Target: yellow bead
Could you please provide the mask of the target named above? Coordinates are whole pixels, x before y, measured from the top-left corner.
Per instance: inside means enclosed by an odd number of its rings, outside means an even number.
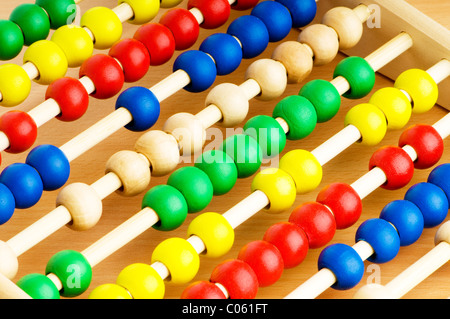
[[[287,152],[280,160],[279,164],[279,168],[288,173],[294,180],[296,187],[297,194],[303,194],[312,191],[318,187],[322,180],[323,173],[322,172],[322,167],[319,162],[313,154],[305,150],[298,149]]]
[[[94,46],[93,42],[86,30],[78,26],[74,25],[66,25],[56,29],[51,38],[52,41],[59,45],[65,54],[68,62],[68,67],[78,67],[93,54]]]
[[[104,7],[94,7],[85,12],[81,18],[80,25],[82,27],[87,27],[91,31],[94,36],[94,47],[101,50],[110,48],[111,46],[121,38],[123,28],[122,23],[117,15],[111,9]]]
[[[171,8],[176,6],[182,2],[182,0],[161,0],[160,3],[161,8]]]
[[[418,69],[410,69],[399,75],[394,84],[396,88],[406,91],[411,96],[413,105],[412,113],[423,113],[428,111],[436,104],[438,97],[438,89],[437,85],[431,76],[425,71]]]
[[[118,6],[122,3],[126,3],[133,9],[134,15],[132,19],[128,20],[129,23],[134,24],[142,24],[146,23],[150,21],[158,14],[160,7],[160,0],[118,0]]]
[[[104,284],[97,287],[91,291],[88,298],[91,299],[132,299],[132,298],[126,289],[116,284]]]
[[[368,103],[375,105],[382,110],[386,117],[387,121],[387,129],[400,129],[404,127],[408,122],[411,116],[412,111],[412,107],[410,101],[403,92],[396,88],[387,87],[379,90],[374,93],[370,99]]]
[[[252,191],[259,190],[265,193],[268,198],[270,203],[267,209],[269,213],[279,213],[291,207],[295,201],[296,195],[296,188],[294,180],[288,173],[281,169],[275,168],[267,168],[256,175],[253,180],[251,187]]]
[[[6,107],[10,107],[15,106],[23,102],[28,96],[31,90],[31,81],[28,75],[23,68],[18,65],[9,63],[0,66],[0,92],[2,95],[1,105]]]
[[[378,144],[384,137],[386,133],[387,129],[386,117],[382,111],[376,106],[372,104],[366,103],[362,103],[350,109],[345,118],[345,125],[354,125],[360,131],[361,135],[360,143],[364,145],[369,145],[369,146]]]
[[[24,52],[23,63],[31,62],[35,65],[39,72],[39,77],[34,80],[39,84],[48,85],[60,78],[64,77],[68,69],[68,61],[62,49],[55,42],[48,40],[41,40],[34,43]]]
[[[220,257],[227,253],[231,249],[234,242],[234,230],[226,219],[221,214],[210,212],[204,213],[196,217],[190,224],[188,228],[188,236],[195,235],[201,238],[206,248],[205,256],[215,258]]]
[[[153,267],[149,265],[141,263],[136,263],[128,266],[123,269],[118,276],[116,283],[126,289],[134,299],[161,299],[164,297],[165,287],[163,280]]]
[[[189,282],[194,278],[198,271],[200,262],[198,253],[197,253],[192,245],[185,239],[174,237],[175,238],[170,238],[160,243],[155,249],[151,259],[152,263],[158,261],[164,264],[168,269],[170,273],[170,281],[176,284],[184,284]]]

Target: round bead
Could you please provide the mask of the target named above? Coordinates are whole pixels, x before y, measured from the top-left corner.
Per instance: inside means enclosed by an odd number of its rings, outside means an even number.
[[[318,187],[322,180],[322,167],[314,155],[307,151],[298,149],[287,152],[280,160],[279,165],[280,169],[281,169],[289,174],[295,182],[297,194],[303,194],[312,191]]]
[[[35,122],[31,116],[27,113],[22,111],[10,111],[3,114],[0,118],[0,130],[7,135],[9,142],[9,147],[5,151],[9,153],[20,153],[29,149],[33,145],[36,140],[37,136],[37,126]]]
[[[314,129],[317,123],[317,114],[312,103],[304,97],[296,95],[292,95],[282,99],[281,101],[277,103],[272,113],[272,117],[276,118],[279,117],[285,120],[289,127],[289,130],[286,135],[287,139],[294,140],[299,140],[309,135]]]
[[[22,67],[16,64],[11,64],[10,63],[6,64],[0,65],[0,92],[2,96],[1,105],[6,107],[10,107],[15,106],[23,102],[28,96],[31,90],[31,81],[28,75]]]
[[[34,2],[45,10],[49,17],[50,23],[51,28],[55,30],[65,25],[72,24],[75,18],[77,12],[77,8],[74,0],[53,1],[51,0],[37,0]]]
[[[378,284],[372,283],[361,287],[354,295],[353,298],[356,299],[394,299],[391,295],[391,293],[389,289],[388,290],[385,286]]]
[[[164,131],[173,135],[178,142],[180,154],[185,155],[189,155],[194,154],[202,149],[206,139],[206,132],[201,121],[193,115],[188,113],[180,112],[182,113],[177,113],[168,118],[163,127]]]
[[[406,151],[399,147],[391,146],[385,146],[374,152],[369,162],[369,171],[375,167],[379,167],[386,175],[386,182],[381,187],[385,189],[393,190],[401,188],[407,185],[412,179],[414,172],[414,164]]]
[[[130,38],[128,39],[123,39],[112,46],[108,54],[119,61],[123,69],[125,82],[134,82],[139,80],[144,77],[148,70],[150,65],[150,56],[148,51],[143,43],[135,39]]]
[[[0,240],[0,256],[2,260],[2,262],[0,265],[0,271],[5,277],[9,279],[13,279],[16,275],[17,274],[19,265],[18,264],[18,258],[16,254],[9,245],[9,244],[5,242]],[[0,184],[0,188],[6,188],[5,186]]]
[[[81,66],[79,72],[79,78],[86,76],[90,78],[94,84],[96,90],[90,95],[98,99],[107,99],[112,97],[117,94],[121,90],[124,83],[124,74],[118,62],[113,57],[103,54],[97,54],[87,59]]]
[[[17,56],[21,51],[23,47],[24,43],[24,37],[22,32],[19,26],[13,22],[8,20],[0,20],[0,42],[7,44],[0,47],[0,60],[9,60]]]
[[[33,299],[60,299],[60,294],[58,289],[52,281],[47,276],[40,274],[28,274],[23,277],[17,281],[16,285],[26,293]]]
[[[168,28],[172,31],[175,41],[175,50],[185,50],[189,48],[194,45],[198,38],[199,34],[199,25],[195,17],[189,10],[181,8],[174,8],[169,10],[160,18],[159,23],[160,23]]]
[[[220,150],[224,151],[226,153],[232,158],[236,165],[238,174],[238,178],[243,178],[248,177],[252,175],[260,168],[262,159],[262,152],[261,148],[255,139],[250,136],[243,134],[235,134],[225,139],[221,146]]]
[[[359,99],[365,96],[370,93],[374,86],[375,82],[375,72],[367,61],[363,58],[355,56],[353,56],[344,59],[338,63],[335,69],[333,74],[333,78],[340,76],[344,77],[350,85],[350,90],[343,94],[344,97],[351,99]]]
[[[408,122],[411,116],[412,108],[411,103],[403,92],[395,88],[387,87],[377,90],[371,97],[368,103],[375,105],[381,109],[385,115],[387,120],[387,125],[388,129],[400,129],[404,127]]]
[[[238,175],[236,166],[232,158],[225,153],[219,150],[211,150],[203,153],[196,160],[194,166],[200,169],[206,173],[210,179],[213,186],[214,195],[222,195],[228,193],[234,186],[237,180]]]
[[[333,215],[329,209],[320,203],[314,202],[307,202],[295,208],[290,215],[289,222],[297,225],[306,233],[310,248],[320,248],[332,240],[336,231],[336,222]]]
[[[386,205],[382,210],[379,217],[393,224],[397,231],[400,239],[400,246],[407,246],[413,243],[419,239],[422,233],[424,226],[424,218],[419,208],[411,202],[406,200],[395,200]]]
[[[254,7],[258,2],[258,0],[238,0],[234,2],[231,7],[233,10],[237,10],[241,11],[249,9]]]
[[[184,284],[189,282],[194,278],[198,271],[200,262],[198,253],[197,253],[192,245],[186,240],[181,238],[173,237],[162,242],[154,249],[151,259],[151,263],[158,261],[164,264],[168,269],[170,273],[170,282],[177,284]]]
[[[134,196],[144,191],[150,183],[151,175],[149,166],[147,160],[136,152],[124,150],[125,151],[120,151],[111,156],[108,160],[105,167],[105,174],[112,172],[118,176],[122,184],[121,188],[117,191],[120,195],[127,196]]]
[[[435,238],[435,245],[437,245],[441,242],[444,241],[448,243],[450,243],[450,222],[445,222],[444,224],[440,226],[436,233]]]
[[[146,47],[149,53],[150,57],[150,65],[155,66],[161,65],[165,63],[170,60],[173,55],[175,51],[175,40],[173,35],[171,31],[165,26],[161,24],[157,23],[147,23],[138,28],[133,37],[135,39],[143,43]]]
[[[44,144],[36,147],[31,151],[29,153],[26,159],[26,164],[27,164],[35,168],[39,173],[43,183],[43,189],[47,191],[51,191],[61,188],[67,181],[70,174],[70,164],[66,156],[59,148],[52,145]]]
[[[204,19],[200,26],[205,29],[214,29],[219,27],[226,23],[230,15],[230,11],[231,11],[229,2],[226,0],[217,0],[213,1],[201,0],[189,0],[187,5],[187,9],[196,8],[202,13]]]
[[[188,207],[185,199],[182,193],[175,188],[169,185],[158,185],[151,188],[144,196],[142,203],[142,208],[148,207],[154,210],[160,219],[153,227],[154,228],[161,231],[169,231],[178,228],[186,219],[188,211]]]
[[[211,274],[210,281],[214,283],[219,283],[225,287],[229,295],[229,299],[254,299],[258,290],[258,279],[252,268],[245,262],[238,259],[234,259],[230,260],[226,260],[215,267]]]
[[[186,200],[188,208],[188,213],[195,213],[204,209],[211,202],[213,195],[213,187],[208,175],[198,168],[196,167],[187,166],[180,168],[171,174],[167,180],[167,184],[177,189],[182,193]]]
[[[435,185],[439,187],[444,191],[446,195],[449,200],[449,205],[450,203],[450,164],[445,163],[438,166],[432,170],[428,177],[427,182]]]
[[[122,23],[114,11],[105,7],[93,7],[85,12],[82,16],[80,22],[80,26],[88,28],[94,36],[94,47],[99,50],[108,49],[121,38],[123,28]]]
[[[343,183],[333,183],[322,189],[317,196],[316,201],[330,208],[334,215],[337,229],[342,229],[347,228],[354,224],[360,217],[362,210],[362,204],[361,199],[354,189],[350,185]]]
[[[287,77],[286,70],[283,64],[277,61],[270,59],[259,59],[252,63],[246,70],[245,79],[253,79],[259,84],[260,88],[260,94],[256,96],[257,99],[265,101],[274,99],[282,95],[286,89],[287,83]]]
[[[293,21],[292,26],[294,28],[298,28],[303,27],[307,25],[315,18],[317,7],[315,0],[308,0],[299,2],[294,0],[275,0],[287,7],[291,14],[292,20]]]
[[[232,22],[229,26],[227,30],[227,34],[234,36],[239,40],[242,46],[243,58],[248,59],[254,58],[263,52],[267,48],[269,41],[269,34],[267,28],[263,22],[258,18],[254,16],[250,15],[245,15],[239,17]]]
[[[69,212],[71,214],[72,220],[67,226],[74,230],[80,231],[89,229],[96,225],[102,214],[102,200],[94,189],[89,185],[81,183],[73,183],[63,188],[56,197],[56,206],[63,205]]]
[[[206,281],[198,281],[189,285],[183,292],[180,297],[180,299],[227,299],[223,293],[219,287],[213,283]]]
[[[97,287],[91,291],[88,297],[90,299],[132,299],[132,298],[127,290],[121,286],[120,286],[116,284],[104,284]]]
[[[171,8],[176,6],[182,2],[182,0],[160,0],[160,4],[161,8]]]
[[[422,182],[414,185],[408,189],[403,199],[413,202],[421,211],[424,218],[424,227],[429,228],[439,225],[447,216],[449,205],[447,197],[442,189],[434,184]]]
[[[79,295],[86,291],[91,283],[92,275],[92,269],[87,259],[79,252],[72,250],[63,250],[52,256],[46,265],[45,274],[53,273],[60,279],[63,288],[60,292],[61,296],[68,297],[74,297]]]
[[[355,243],[361,240],[370,244],[374,251],[374,253],[367,259],[370,261],[376,263],[384,263],[390,261],[398,254],[400,247],[400,239],[396,229],[386,220],[377,218],[373,218],[365,221],[359,226],[355,236]]]
[[[15,23],[19,26],[23,33],[24,37],[24,44],[28,46],[37,41],[45,39],[49,35],[50,29],[50,23],[49,18],[47,14],[43,8],[36,4],[32,4],[26,3],[18,6],[13,10],[9,18],[9,20]]]
[[[159,118],[160,112],[160,103],[152,91],[144,87],[135,86],[127,89],[120,94],[116,101],[115,109],[117,109],[122,107],[127,109],[131,113],[133,120],[125,126],[129,130],[139,132],[147,130],[153,126]]]
[[[55,30],[51,38],[51,41],[56,43],[61,49],[64,53],[66,57],[68,63],[68,67],[79,67],[87,59],[93,54],[94,45],[89,35],[86,30],[76,25],[66,25]]]
[[[191,221],[187,231],[187,235],[190,236],[194,235],[199,237],[203,242],[206,248],[205,256],[213,258],[223,257],[232,247],[234,242],[234,231],[227,219],[220,214],[216,213],[208,212],[200,215]]]
[[[345,125],[352,125],[356,127],[359,131],[361,135],[361,139],[357,141],[363,145],[370,145],[368,146],[377,145],[383,139],[387,131],[387,125],[386,118],[384,114],[379,108],[374,105],[367,103],[363,103],[355,106],[348,111],[345,117]]]
[[[275,168],[267,168],[257,174],[254,178],[251,185],[252,192],[256,190],[259,190],[265,193],[269,200],[269,206],[265,209],[270,213],[279,213],[291,207],[296,199],[296,187],[293,178],[286,172],[281,169]]]
[[[117,284],[125,288],[134,299],[161,299],[164,297],[165,289],[165,285],[162,279],[155,269],[149,265],[141,263],[135,263],[124,268],[119,274],[116,280]]]
[[[291,29],[292,25],[292,18],[290,13],[288,9],[283,5],[278,2],[272,1],[263,1],[254,7],[252,11],[251,10],[251,15],[258,17],[266,26],[268,30],[270,42],[277,42],[285,38],[289,33]]]
[[[363,32],[363,28],[362,23],[360,19],[357,15],[352,9],[345,7],[336,7],[331,9],[325,13],[322,19],[322,23],[331,27],[336,31],[339,37],[339,46],[340,50],[348,49],[354,47],[358,43],[362,36]]]
[[[300,264],[306,256],[309,248],[307,235],[301,228],[294,224],[289,222],[279,222],[269,227],[264,235],[263,240],[269,242],[277,247],[283,259],[284,269],[292,268]]]
[[[286,135],[283,129],[279,123],[272,117],[264,115],[257,115],[247,121],[243,128],[245,134],[251,136],[258,142],[262,149],[263,153],[263,157],[270,158],[279,155],[283,150],[286,144]]]
[[[335,86],[328,81],[320,79],[315,79],[305,84],[299,91],[299,95],[309,100],[314,107],[316,111],[317,117],[317,122],[322,123],[330,120],[336,115],[340,108],[341,102],[341,97]]]
[[[323,24],[314,24],[307,27],[301,31],[298,38],[298,42],[308,44],[306,45],[310,46],[314,54],[314,65],[319,66],[327,64],[334,60],[339,50],[339,41],[338,36],[335,30]]]
[[[1,225],[7,222],[12,216],[15,210],[16,205],[15,203],[15,199],[13,194],[9,188],[3,184],[0,183],[0,225]],[[5,274],[4,272],[1,273]]]
[[[418,69],[410,69],[400,74],[395,81],[394,86],[395,88],[406,91],[412,99],[412,103],[413,107],[412,112],[417,113],[423,113],[428,111],[436,104],[438,97],[438,88],[436,83],[432,77],[425,71]]]
[[[207,37],[200,45],[199,50],[208,54],[212,56],[216,64],[217,71],[217,75],[226,75],[231,73],[237,69],[241,62],[243,57],[242,54],[242,49],[239,43],[236,38],[228,34],[224,33],[216,33]]]
[[[299,83],[305,79],[311,72],[313,67],[313,60],[310,52],[306,46],[296,41],[285,41],[278,45],[274,50],[271,57],[274,60],[281,62],[284,66],[286,70],[287,74],[287,82],[292,84]]]
[[[406,129],[401,135],[399,139],[399,147],[402,147],[406,145],[413,147],[417,154],[417,158],[414,162],[414,167],[418,169],[425,169],[433,166],[438,163],[442,156],[444,148],[443,139],[433,126],[417,124]]]
[[[127,3],[132,9],[134,14],[132,18],[128,22],[132,24],[140,25],[148,22],[155,18],[159,11],[160,7],[160,0],[119,0],[117,4]]]

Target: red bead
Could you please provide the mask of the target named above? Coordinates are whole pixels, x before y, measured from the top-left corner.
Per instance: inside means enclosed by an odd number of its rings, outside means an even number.
[[[294,223],[305,231],[309,241],[309,248],[319,248],[331,241],[336,231],[336,222],[334,217],[330,210],[322,204],[315,202],[307,202],[295,208],[292,212],[289,218],[289,222]]]
[[[85,88],[78,79],[76,79],[69,77],[63,77],[51,83],[46,90],[45,99],[53,98],[60,107],[61,113],[55,117],[59,120],[68,122],[76,120],[82,117],[87,110],[89,103],[89,96]]]
[[[205,29],[212,29],[217,28],[225,24],[229,17],[231,9],[228,0],[188,0],[188,9],[195,8],[201,11],[204,18],[204,21],[199,26]]]
[[[91,95],[96,98],[101,99],[108,99],[120,92],[124,83],[124,73],[118,62],[111,56],[103,54],[96,54],[84,61],[79,70],[79,77],[87,76],[92,80],[95,86],[95,90]]]
[[[247,263],[237,259],[233,259],[231,260],[225,260],[214,268],[211,275],[210,281],[214,283],[220,283],[227,289],[230,299],[255,299],[258,289],[258,280],[254,271]]]
[[[297,266],[303,261],[307,254],[309,246],[307,235],[301,228],[294,224],[289,222],[279,222],[269,227],[264,235],[263,240],[269,242],[277,247],[283,259],[284,268],[291,268]]]
[[[199,26],[198,22],[193,14],[188,10],[181,8],[174,8],[167,11],[161,18],[159,22],[164,25],[172,31],[175,41],[175,50],[184,50],[189,48],[196,43],[199,33]]]
[[[362,210],[362,204],[361,199],[354,189],[350,185],[343,183],[333,183],[323,188],[317,196],[316,201],[330,208],[334,215],[337,230],[349,227],[355,223],[360,217]]]
[[[433,126],[418,124],[407,128],[401,135],[399,141],[399,148],[409,144],[416,151],[417,159],[413,162],[416,169],[425,169],[434,166],[441,158],[443,153],[444,147],[443,139]]]
[[[28,113],[21,111],[15,110],[4,113],[0,118],[0,131],[4,132],[8,138],[10,146],[4,151],[10,153],[20,153],[28,149],[33,145],[36,140],[37,136],[37,126],[35,122]]]
[[[137,40],[133,39],[124,39],[117,42],[110,48],[109,55],[117,59],[121,63],[123,70],[125,82],[133,82],[137,81],[143,77],[147,72],[149,68],[150,64],[150,56],[148,51],[143,43]]]
[[[189,285],[183,292],[180,299],[227,299],[223,293],[219,287],[213,283],[206,281],[198,281]]]
[[[250,265],[258,278],[259,287],[263,287],[271,285],[279,279],[282,274],[284,268],[283,259],[278,249],[272,244],[266,241],[258,240],[249,243],[242,247],[238,255],[238,259],[243,261]]]
[[[374,152],[369,162],[369,170],[373,169],[374,167],[378,167],[385,173],[387,181],[381,187],[386,189],[393,190],[401,188],[407,185],[412,179],[414,172],[414,165],[410,157],[402,148],[394,146],[385,146]]]
[[[174,37],[172,33],[168,28],[161,24],[157,23],[148,23],[141,26],[135,33],[133,38],[143,43],[146,47],[149,53],[150,57],[150,65],[155,66],[161,65],[165,63],[171,59],[175,51],[175,41]]]
[[[234,10],[246,10],[254,7],[260,1],[258,0],[238,0],[230,7]]]

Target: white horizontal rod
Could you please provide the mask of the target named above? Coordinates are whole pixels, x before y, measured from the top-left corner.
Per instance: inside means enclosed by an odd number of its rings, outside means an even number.
[[[0,299],[31,299],[31,297],[9,279],[2,274],[0,272]]]
[[[150,89],[154,94],[160,103],[166,99],[183,88],[190,83],[190,78],[188,74],[183,70],[179,69],[150,88]]]

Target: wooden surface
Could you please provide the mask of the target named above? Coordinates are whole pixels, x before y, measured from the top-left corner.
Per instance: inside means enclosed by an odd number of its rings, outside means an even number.
[[[111,230],[139,211],[143,194],[130,198],[125,198],[113,193],[103,201],[104,208],[102,219],[92,230],[76,232],[65,227],[19,257],[19,272],[14,281],[29,273],[43,273],[47,262],[52,255],[63,249],[83,250]],[[172,232],[158,232],[152,228],[93,268],[93,279],[90,289],[79,298],[86,298],[91,290],[101,284],[114,282],[120,271],[129,264],[138,262],[149,263],[154,247],[164,239],[175,236],[185,238],[188,223],[199,214],[189,215],[184,225]],[[313,201],[320,189],[333,182],[351,183],[368,171],[368,161],[372,153],[381,146],[396,144],[401,131],[389,131],[380,145],[372,147],[354,145],[324,166],[322,183],[315,191],[297,197],[294,207],[306,201]],[[119,150],[132,150],[135,142],[142,133],[133,133],[121,128],[120,131],[72,162],[71,176],[68,183],[77,182],[92,183],[104,175],[105,164],[109,157]],[[422,237],[411,246],[401,248],[398,256],[391,262],[375,266],[367,262],[364,278],[356,288],[346,291],[327,290],[319,298],[351,298],[358,287],[376,279],[385,284],[432,248],[436,228],[424,230]],[[91,98],[88,113],[81,119],[72,123],[63,123],[55,119],[41,127],[36,145],[47,143],[60,146],[83,130],[114,110],[115,97],[108,100],[98,100]],[[240,248],[248,242],[261,239],[266,229],[274,223],[287,220],[292,209],[277,215],[269,215],[262,211],[236,229],[235,247],[225,256],[218,259],[201,258],[200,271],[194,280],[207,280],[213,268],[224,259],[236,257]],[[317,259],[321,249],[310,250],[304,262],[294,269],[285,270],[280,280],[272,286],[260,289],[256,298],[283,298],[317,271]],[[337,231],[332,243],[354,244],[354,234],[361,222],[369,218],[378,217],[383,206],[393,200],[402,199],[407,188],[395,191],[378,189],[363,200],[363,213],[360,220],[352,227]],[[283,153],[298,148],[312,150],[344,127],[343,119],[348,109],[359,103],[368,101],[369,97],[356,101],[342,99],[342,109],[330,122],[319,124],[311,135],[301,141],[289,141]],[[17,210],[11,220],[0,228],[0,239],[5,241],[53,209],[58,191],[44,193],[39,203],[32,208],[25,210]],[[162,103],[161,117],[153,129],[161,129],[164,122],[170,115],[179,112],[189,112],[194,114],[203,109],[206,92],[196,94],[180,91]],[[408,294],[404,298],[433,298],[440,299],[450,297],[450,263],[447,264]],[[252,177],[238,181],[232,192],[220,197],[214,197],[206,211],[224,212],[249,194]],[[450,2],[446,0],[408,0],[408,2],[449,29]],[[135,83],[128,83],[125,87],[137,85],[150,87],[171,73],[172,64],[179,51],[168,64],[158,67],[151,67],[145,78]],[[29,110],[43,101],[46,87],[33,83],[31,94],[24,104],[14,109]],[[448,112],[437,106],[425,114],[413,116],[409,124],[420,123],[433,124]],[[315,68],[305,82],[316,78],[331,80],[335,64],[346,56],[339,54],[335,61],[325,66]],[[248,118],[258,114],[270,115],[279,98],[273,101],[264,102],[251,100]],[[226,82],[237,84],[243,83],[246,68],[253,60],[244,60],[239,69],[231,75],[217,78],[216,84]],[[116,5],[116,1],[84,0],[80,5],[83,12],[94,6],[102,5],[112,8]],[[24,161],[26,154],[14,155],[2,152],[2,168],[11,163]],[[0,18],[7,18],[18,2],[2,0],[0,7]],[[166,298],[178,298],[186,285],[176,286],[169,283],[166,287]],[[206,36],[218,31],[225,31],[232,18],[245,13],[233,11],[229,22],[219,30],[202,30],[195,50]],[[416,171],[409,186],[426,180],[431,169]],[[392,86],[393,81],[377,74],[375,90],[383,87]],[[132,37],[138,26],[125,23],[123,37]],[[440,163],[450,162],[450,142],[447,138],[445,142],[445,153]],[[289,85],[283,96],[297,94],[302,85]],[[150,187],[167,182],[167,177],[152,178]],[[278,43],[272,43],[260,57],[269,57]],[[299,31],[293,29],[286,40],[296,40]],[[211,136],[208,142],[218,146],[220,136]],[[71,69],[68,74],[77,78],[77,69]],[[21,55],[12,61],[21,65]],[[193,165],[186,159],[181,165]],[[225,130],[215,125],[216,133],[219,128],[224,135]],[[382,29],[389,29],[389,25],[382,24]],[[370,33],[371,29],[365,28],[363,33]],[[179,6],[186,7],[186,0]],[[450,87],[440,86],[441,91]],[[163,13],[164,8],[154,22]],[[9,109],[1,109],[2,113]]]

